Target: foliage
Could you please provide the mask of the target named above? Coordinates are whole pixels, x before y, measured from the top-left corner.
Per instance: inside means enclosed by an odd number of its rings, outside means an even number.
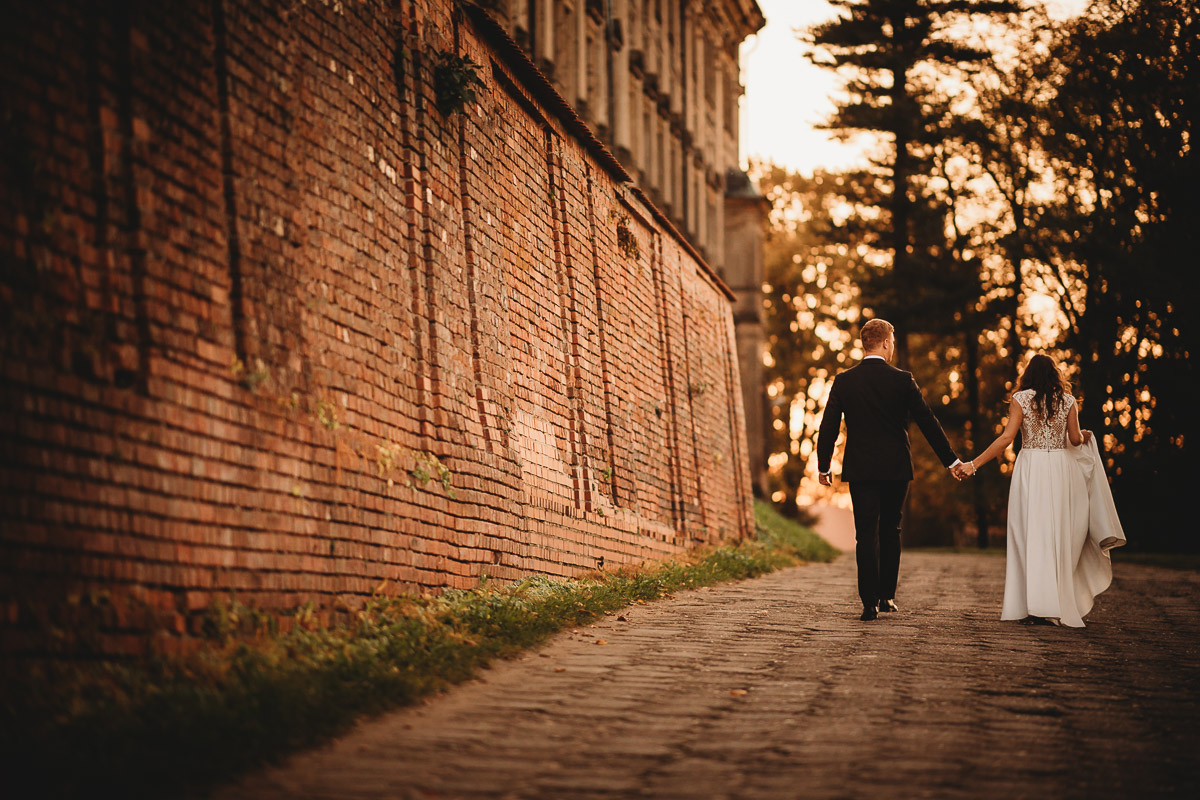
[[[957,240],[947,241],[947,196],[938,192],[939,178],[950,178],[945,169],[945,151],[941,149],[958,117],[953,90],[944,87],[991,58],[990,50],[967,41],[960,31],[978,17],[1002,17],[1019,10],[1019,4],[1005,0],[833,0],[844,15],[811,30],[812,61],[846,75],[847,98],[839,103],[828,127],[844,132],[867,131],[882,135],[882,152],[874,168],[875,222],[881,242],[891,253],[887,268],[868,275],[863,287],[865,302],[896,325],[899,365],[909,368],[908,335],[951,318],[966,294],[977,289],[976,267],[963,257]]]
[[[888,263],[882,234],[872,222],[871,207],[878,195],[877,178],[866,170],[840,174],[817,171],[811,178],[768,165],[755,165],[762,193],[772,202],[771,227],[764,258],[766,293],[764,320],[769,356],[768,393],[772,400],[771,497],[791,516],[797,499],[803,507],[842,489],[822,489],[816,482],[815,437],[830,382],[837,371],[852,366],[863,355],[854,342],[862,313],[860,286]],[[969,325],[964,331],[945,330],[911,336],[918,357],[910,366],[959,451],[980,450],[989,442],[1003,406],[1004,380],[998,375],[1006,366],[997,349],[1003,338],[978,337]],[[1003,487],[991,477],[982,476],[966,486],[955,485],[929,447],[916,441],[912,450],[919,480],[914,483],[905,534],[911,542],[946,542],[971,525],[979,526],[981,505],[986,519],[994,519],[1003,505]],[[973,431],[972,408],[984,403],[990,425],[980,419]],[[985,388],[972,397],[968,363]],[[954,323],[954,308],[939,312]]]
[[[846,223],[828,226],[821,209],[839,206],[775,175],[765,188],[808,210],[810,233],[775,224],[786,243],[766,257],[770,295],[767,315],[781,452],[772,456],[783,490],[804,493],[807,427],[833,364],[816,344],[849,336],[839,315],[886,316],[898,325],[901,363],[913,371],[954,443],[976,454],[1002,425],[1005,402],[1028,349],[1059,351],[1073,375],[1084,427],[1100,432],[1118,507],[1140,511],[1129,519],[1132,547],[1195,549],[1200,540],[1181,536],[1196,432],[1192,404],[1197,327],[1185,300],[1200,295],[1200,273],[1190,266],[1195,261],[1200,174],[1193,144],[1200,98],[1200,15],[1188,0],[1095,0],[1077,19],[1054,21],[1035,8],[1013,16],[1014,4],[925,0],[842,0],[843,16],[811,31],[812,58],[847,75],[848,96],[829,123],[835,130],[870,130],[882,135],[881,152],[869,170],[814,179],[840,181]],[[913,447],[916,474],[906,531],[970,527],[983,531],[1003,508],[1004,484],[987,473],[951,495],[942,469],[921,445]],[[833,245],[862,255],[847,274],[854,290],[829,304],[808,268],[831,262],[818,248]],[[992,60],[966,20],[977,15],[1007,22],[1005,59]]]
[[[1176,538],[1186,520],[1181,499],[1187,495],[1196,433],[1192,400],[1197,377],[1189,355],[1197,349],[1197,327],[1184,298],[1200,296],[1200,276],[1194,268],[1200,168],[1192,142],[1200,106],[1200,15],[1187,0],[1096,0],[1082,17],[1040,32],[1045,46],[1025,50],[1021,59],[1001,75],[982,105],[978,139],[985,167],[1005,197],[1011,233],[1005,241],[1008,260],[1024,264],[1031,284],[1057,301],[1060,319],[1056,341],[1074,370],[1083,426],[1101,432],[1118,506],[1140,508],[1132,546],[1196,547],[1195,541]]]
[[[340,415],[336,404],[331,401],[325,400],[316,400],[314,413],[319,423],[332,432],[337,430],[340,425]]]
[[[769,359],[766,372],[772,419],[770,489],[772,498],[790,516],[798,493],[806,506],[819,491],[815,481],[814,440],[822,403],[834,373],[862,354],[853,351],[855,326],[860,314],[858,285],[877,255],[869,245],[876,231],[864,222],[863,206],[845,202],[847,196],[861,196],[875,184],[870,175],[817,172],[813,177],[790,173],[776,166],[759,164],[754,166],[762,193],[772,204],[770,230],[764,252],[765,309],[764,324]]]
[[[1039,245],[1065,285],[1059,299],[1069,321],[1064,343],[1078,360],[1085,404],[1080,412],[1085,426],[1104,431],[1117,496],[1146,506],[1146,533],[1167,539],[1189,520],[1180,501],[1190,491],[1196,430],[1194,400],[1197,377],[1189,355],[1197,350],[1199,328],[1187,301],[1200,296],[1200,275],[1196,272],[1196,220],[1200,218],[1200,160],[1191,141],[1200,130],[1200,14],[1194,4],[1180,0],[1107,0],[1096,3],[1055,47],[1054,98],[1045,109],[1048,125],[1044,146],[1061,185],[1060,198],[1043,227]]]
[[[825,540],[815,534],[808,528],[782,515],[765,501],[755,500],[754,507],[758,540],[768,547],[785,552],[790,552],[794,557],[813,562],[826,562],[832,560],[839,552]]]
[[[836,553],[813,533],[756,508],[765,525],[757,539],[692,554],[687,560],[597,573],[567,582],[536,576],[499,588],[484,581],[475,589],[449,591],[436,597],[375,595],[337,627],[318,627],[310,604],[283,621],[233,602],[212,607],[204,627],[207,640],[194,656],[148,663],[53,663],[36,666],[26,676],[6,681],[0,716],[0,766],[5,776],[6,796],[167,796],[185,787],[208,785],[292,750],[313,745],[345,729],[356,718],[408,703],[468,678],[489,661],[534,645],[565,627],[583,624],[631,603],[649,601],[683,589],[756,576],[804,560],[829,560]]]
[[[948,391],[937,393],[972,450],[987,445],[985,414],[1004,385],[988,382],[988,367],[1015,348],[994,332],[1011,328],[999,320],[1013,315],[1015,283],[1001,264],[980,258],[986,231],[967,226],[974,175],[962,144],[964,123],[970,118],[970,95],[962,91],[967,77],[993,60],[979,24],[1006,20],[1021,9],[1019,3],[1002,0],[837,0],[843,15],[810,31],[811,59],[844,75],[847,92],[827,126],[841,132],[868,131],[878,135],[881,146],[870,170],[863,171],[854,185],[863,187],[846,199],[866,208],[860,219],[874,231],[856,242],[879,252],[874,268],[862,273],[859,285],[863,316],[882,316],[897,325],[897,365],[912,371],[924,388],[948,371],[957,376]],[[931,507],[911,497],[908,531],[926,536],[949,536],[971,516],[981,544],[987,544],[995,492],[981,480],[972,483],[962,500],[974,506],[971,515],[950,515],[955,525],[927,513]],[[913,448],[918,472],[943,472],[923,447]],[[929,488],[919,483],[917,493]]]
[[[629,260],[635,262],[639,260],[641,255],[639,243],[631,228],[629,217],[622,213],[616,218],[617,246],[621,253]]]
[[[452,500],[457,496],[451,487],[453,472],[440,462],[434,454],[426,452],[413,453],[415,464],[410,474],[415,482],[424,485],[434,478]]]
[[[446,116],[462,112],[469,104],[476,102],[476,87],[481,88],[485,85],[478,74],[479,66],[466,56],[443,52],[436,55],[434,70],[434,87],[437,109]]]

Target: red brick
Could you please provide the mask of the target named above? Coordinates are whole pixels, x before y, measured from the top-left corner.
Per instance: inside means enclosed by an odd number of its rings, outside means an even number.
[[[42,176],[38,201],[0,186],[13,211],[0,220],[0,238],[15,264],[47,251],[41,222],[54,207],[79,243],[53,252],[42,275],[80,276],[82,288],[0,283],[5,302],[62,324],[27,348],[6,336],[0,404],[17,419],[0,427],[1,467],[25,481],[1,498],[0,639],[37,647],[17,634],[20,602],[49,611],[64,599],[53,588],[80,575],[132,593],[154,612],[126,617],[139,630],[105,640],[112,652],[186,652],[200,612],[227,592],[277,610],[310,595],[326,620],[338,596],[367,596],[385,575],[403,590],[473,585],[477,575],[580,574],[602,556],[612,565],[666,557],[702,540],[743,535],[753,529],[729,298],[683,245],[559,121],[540,91],[489,74],[504,58],[463,19],[456,40],[485,67],[477,112],[445,119],[433,107],[430,69],[405,69],[405,87],[394,86],[392,3],[347,4],[336,28],[314,15],[264,16],[252,0],[223,2],[227,40],[217,48],[208,4],[140,4],[131,21],[139,42],[169,42],[171,47],[137,47],[128,107],[101,97],[102,164],[89,137],[94,66],[61,54],[90,52],[90,31],[67,0],[46,0],[5,21],[28,42],[20,57],[2,55],[0,80],[14,97],[32,162],[77,165]],[[451,2],[416,0],[405,26],[408,51],[451,46]],[[294,38],[327,44],[338,68],[306,72],[297,53],[274,47]],[[451,470],[452,500],[437,479],[405,486],[428,453]],[[642,251],[636,262],[617,249],[616,219],[626,220]],[[217,74],[229,74],[229,114],[223,121]],[[265,74],[297,75],[286,96]],[[99,74],[122,74],[101,47]],[[226,204],[224,152],[230,155],[232,204]],[[54,85],[53,102],[25,87]],[[76,375],[71,365],[93,363],[95,375]]]

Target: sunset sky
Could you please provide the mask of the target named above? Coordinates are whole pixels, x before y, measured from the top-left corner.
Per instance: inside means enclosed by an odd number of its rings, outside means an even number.
[[[838,93],[838,80],[832,71],[816,67],[805,58],[806,46],[797,38],[796,31],[830,19],[837,15],[837,9],[824,0],[757,0],[767,22],[763,29],[742,44],[742,83],[746,88],[741,103],[740,147],[743,164],[751,157],[766,158],[794,170],[809,172],[815,167],[844,168],[863,161],[863,147],[870,142],[866,137],[847,143],[838,142],[829,132],[816,129],[833,111],[832,96]],[[1052,16],[1061,17],[1076,13],[1086,4],[1086,0],[1049,0],[1046,5]]]
[[[830,71],[816,67],[805,59],[805,46],[797,37],[796,30],[833,17],[837,10],[823,0],[757,0],[767,22],[763,29],[742,44],[742,81],[746,88],[741,107],[740,143],[743,162],[752,157],[767,158],[792,169],[809,172],[816,166],[848,166],[860,157],[861,147],[837,142],[829,133],[815,129],[834,110],[830,96],[837,91],[837,77]]]

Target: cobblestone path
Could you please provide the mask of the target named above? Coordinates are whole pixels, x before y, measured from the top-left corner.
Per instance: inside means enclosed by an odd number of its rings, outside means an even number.
[[[897,612],[869,624],[858,621],[852,555],[827,565],[807,565],[749,581],[681,594],[558,636],[541,649],[485,671],[481,677],[429,702],[364,723],[342,739],[221,789],[219,798],[653,798],[1093,798],[1200,797],[1200,573],[1116,563],[1116,583],[1098,602],[1083,631],[998,622],[1005,560],[994,556],[912,553],[904,555]]]

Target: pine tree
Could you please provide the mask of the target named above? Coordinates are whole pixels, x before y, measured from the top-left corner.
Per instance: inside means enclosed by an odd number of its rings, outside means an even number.
[[[883,135],[885,152],[876,162],[878,179],[890,185],[878,222],[885,227],[892,256],[891,268],[864,288],[865,301],[898,326],[897,348],[900,365],[909,365],[908,335],[917,329],[916,322],[948,317],[947,298],[937,291],[938,273],[948,268],[943,221],[946,211],[923,198],[923,186],[931,171],[931,149],[944,135],[948,104],[937,98],[939,81],[954,73],[970,70],[991,59],[990,51],[957,38],[955,26],[982,17],[1002,17],[1020,11],[1020,4],[1009,0],[831,0],[845,15],[814,28],[809,35],[814,63],[851,74],[845,87],[850,97],[839,105],[827,127],[844,132],[867,131]]]

